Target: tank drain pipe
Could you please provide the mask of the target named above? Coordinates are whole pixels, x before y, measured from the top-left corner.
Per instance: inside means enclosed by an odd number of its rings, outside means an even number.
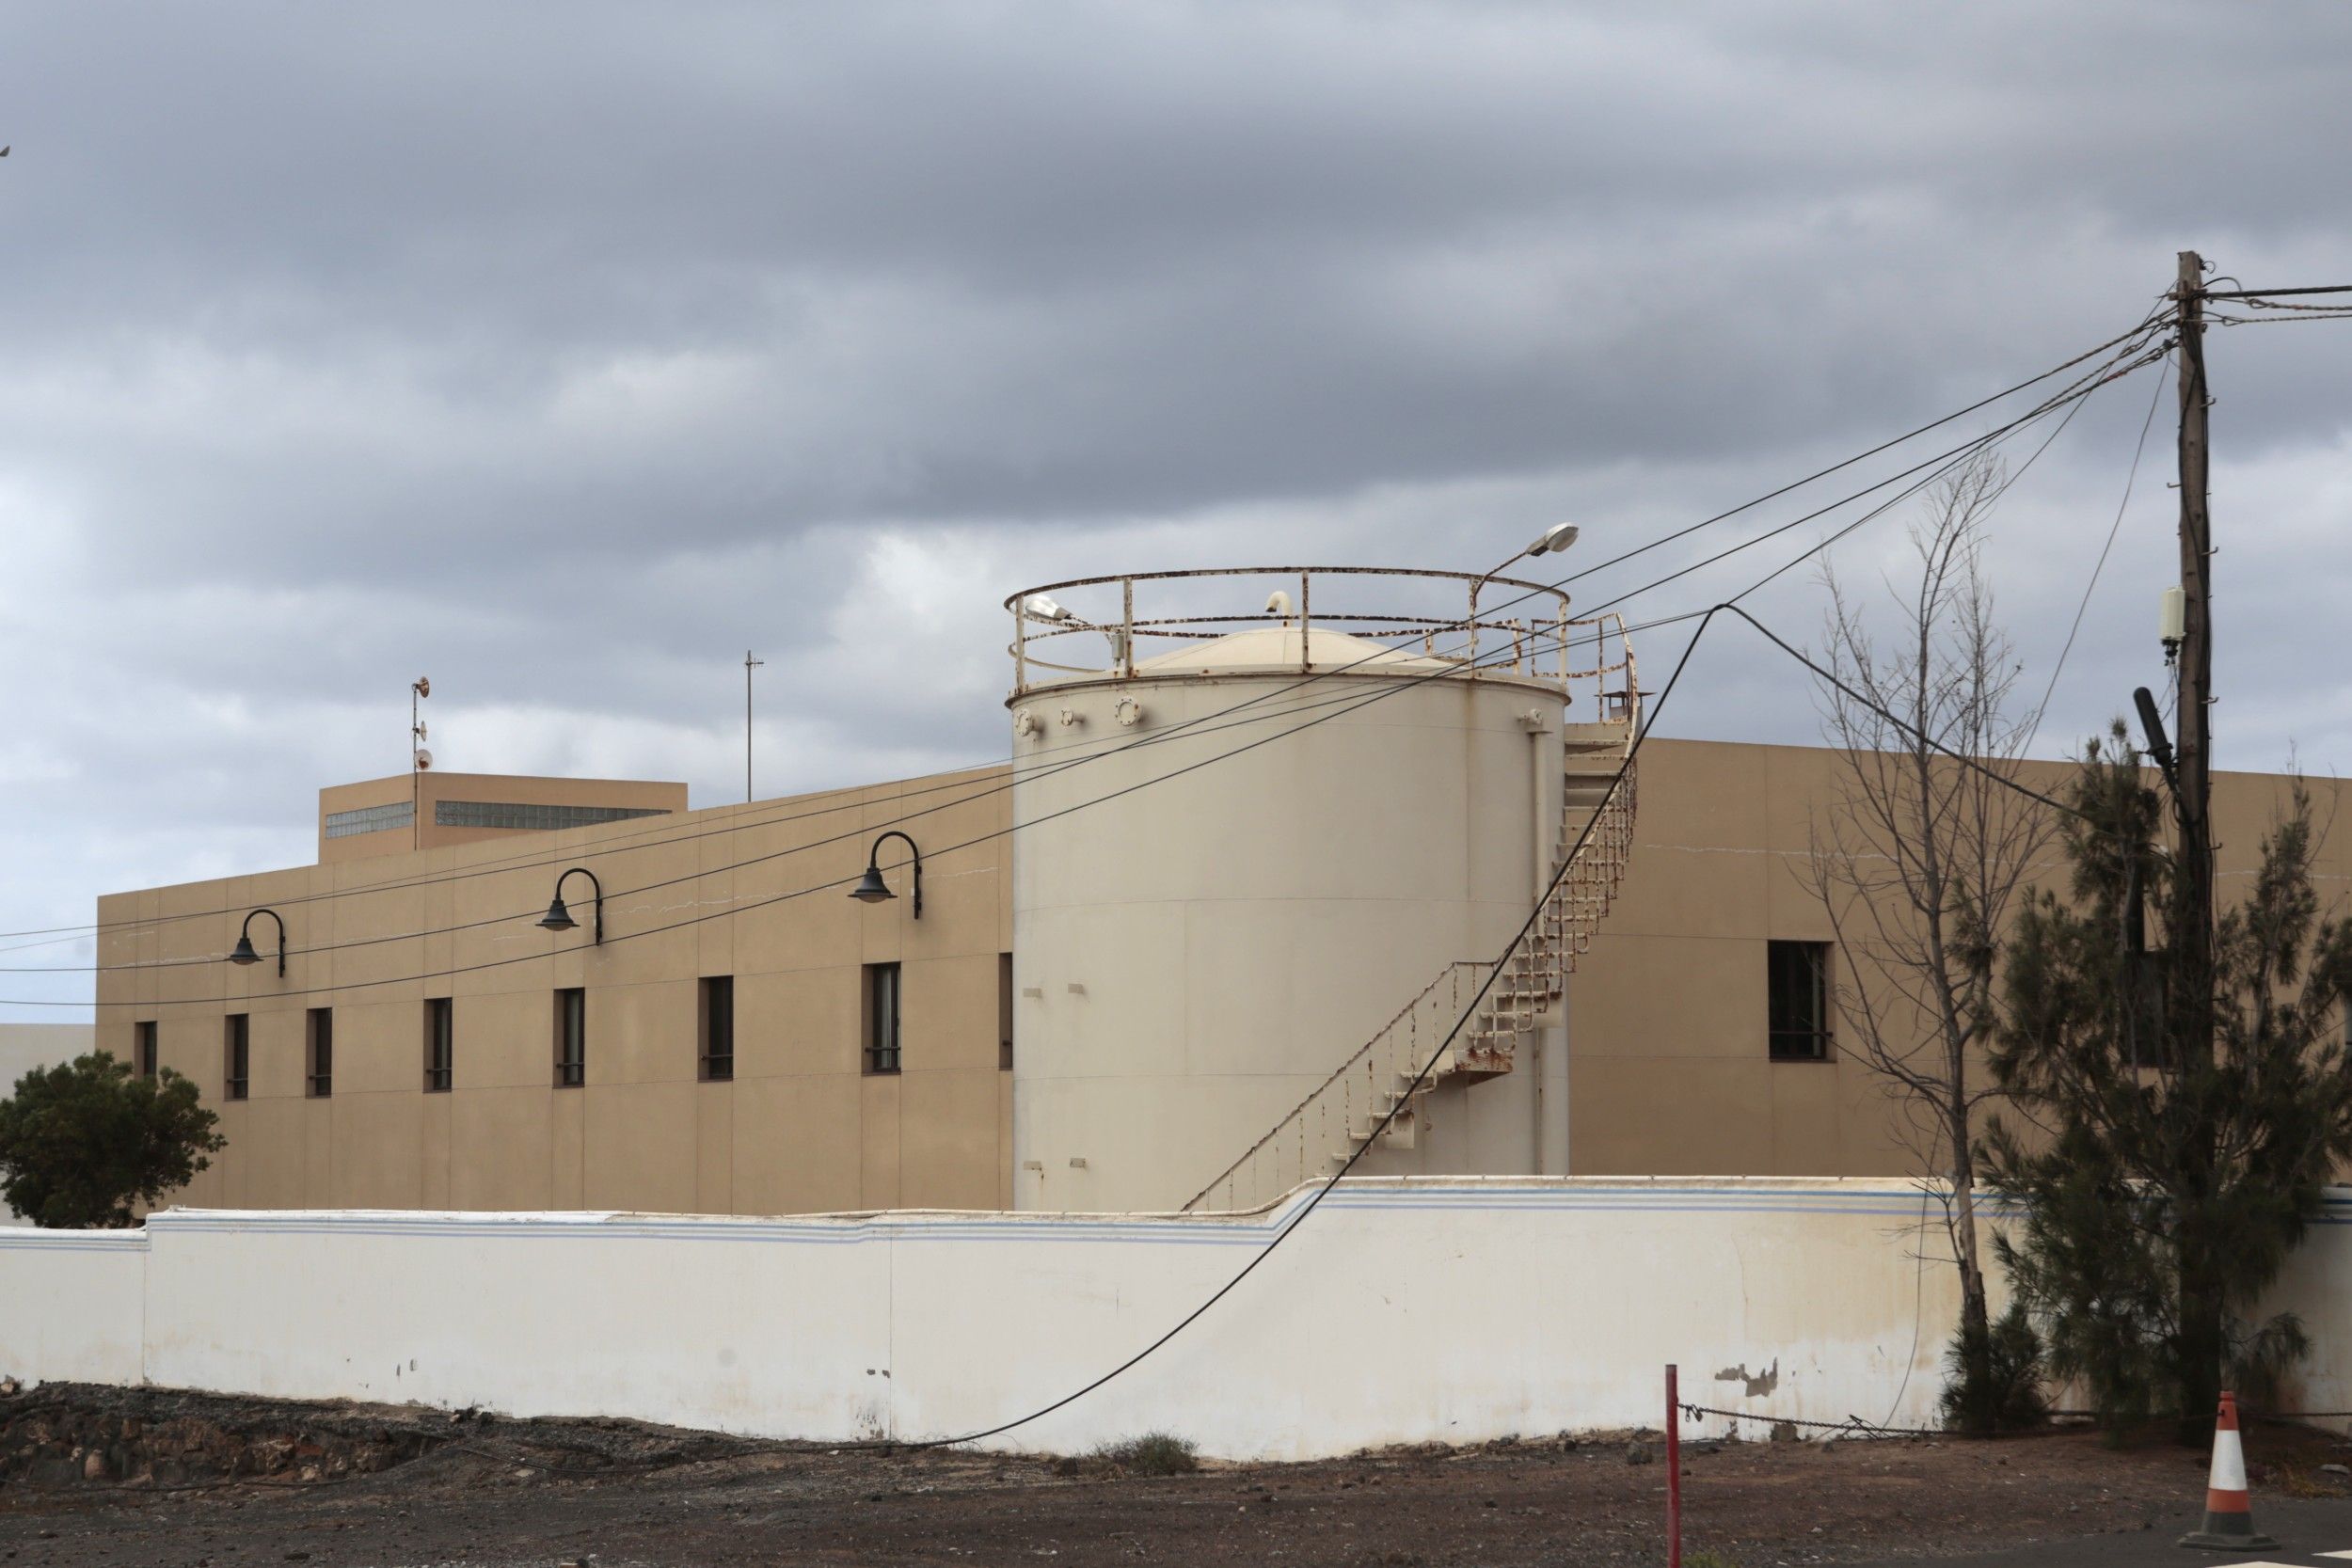
[[[1530,708],[1519,718],[1530,742],[1531,829],[1532,892],[1539,909],[1548,896],[1551,879],[1546,834],[1544,742],[1548,731],[1547,717],[1541,708]],[[1546,1147],[1545,1040],[1548,1030],[1540,1023],[1530,1030],[1531,1105],[1531,1165],[1533,1174],[1546,1174]],[[1534,940],[1543,941],[1546,925],[1539,916]]]

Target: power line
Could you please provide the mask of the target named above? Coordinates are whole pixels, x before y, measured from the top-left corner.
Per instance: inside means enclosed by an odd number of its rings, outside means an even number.
[[[1267,1260],[1316,1209],[1391,1124],[1399,1112],[1428,1077],[1482,1005],[1512,956],[1525,941],[1598,822],[1597,811],[1588,819],[1569,853],[1564,856],[1522,925],[1506,944],[1453,1026],[1371,1130],[1357,1144],[1340,1169],[1328,1177],[1263,1248],[1230,1279],[1163,1333],[1122,1362],[1069,1394],[1011,1420],[953,1437],[863,1446],[889,1449],[928,1449],[975,1442],[1028,1425],[1071,1404],[1113,1381],[1158,1351],[1207,1313]],[[1611,782],[1611,792],[1621,784],[1671,697],[1716,610],[1710,610],[1690,641]]]
[[[2169,366],[2158,376],[2135,450],[2117,513],[2079,602],[2062,648],[2053,668],[2041,702],[2035,706],[2026,743],[2030,743],[2047,711],[2056,686],[2079,632],[2087,610],[2127,511],[2153,420],[2169,375]]]
[[[2254,302],[2266,298],[2298,295],[2329,294],[2352,293],[2352,284],[2340,285],[2267,289],[2245,289],[2227,291],[2206,289],[2199,291],[2205,298],[2242,299]]]
[[[2165,324],[2153,312],[2133,328],[2025,381],[1809,475],[1656,540],[1488,608],[1486,613],[1499,613],[1541,593],[1558,591],[1568,584],[1730,518],[1910,440],[2046,380],[2121,344],[2124,344]],[[527,869],[585,855],[613,852],[622,841],[671,832],[667,826],[633,830],[589,847],[583,847],[533,860],[527,855],[502,858],[461,871],[313,894],[278,901],[291,906],[445,883],[512,869]],[[1699,569],[1834,510],[1935,463],[1994,438],[2077,392],[2080,380],[2020,420],[1930,459],[1778,528],[1604,603],[1603,609]],[[148,930],[177,922],[244,912],[245,906],[123,921],[0,932],[0,937],[68,935],[129,927]],[[1282,695],[1305,685],[1348,672],[1379,655],[1375,654],[1328,671],[1311,674],[1276,692],[1267,693],[1168,731],[1143,737],[1129,745],[1156,744],[1181,734],[1190,727]],[[758,825],[738,819],[691,833],[678,833],[658,841],[664,846]],[[819,816],[854,808],[842,804],[798,815],[767,819],[770,823],[798,820],[806,816]],[[998,758],[952,771],[965,771],[1000,765],[1013,758]],[[955,787],[949,784],[929,787],[933,790]],[[719,867],[707,875],[734,867]]]
[[[1038,825],[1189,773],[1330,721],[1411,688],[1425,676],[1391,684],[1320,717],[1275,733],[1102,796],[1078,802],[1025,823],[993,831],[937,850],[933,854],[948,854],[1012,834],[1022,827]],[[258,1000],[280,999],[440,979],[549,958],[551,954],[520,954],[462,966],[454,966],[427,974],[385,977],[333,986],[302,988],[263,993]],[[698,915],[637,931],[622,932],[610,940],[614,942],[668,932],[717,919],[730,918],[755,910],[842,886],[855,878],[845,877],[793,890],[721,911]],[[209,1006],[235,1000],[217,996],[165,998],[96,1003],[100,1006],[129,1006],[151,1007],[185,1005]],[[18,1000],[0,1005],[37,1006],[82,1006],[77,1003]],[[1796,559],[1802,560],[1826,547],[1837,535],[1811,546]],[[1820,673],[1819,668],[1784,643],[1782,647]],[[1729,606],[1745,618],[1754,619],[1733,606]],[[2047,804],[2058,804],[2038,796]],[[623,897],[630,895],[619,894],[609,896]]]
[[[1422,681],[1431,679],[1454,678],[1458,673],[1458,667],[1420,673],[1388,685],[1367,696],[1358,699],[1339,698],[1330,701],[1344,704],[1337,711],[1260,738],[1228,752],[1217,753],[1180,768],[1089,801],[1083,801],[1052,816],[1057,816],[1084,807],[1118,798],[1155,783],[1177,777],[1221,760],[1254,750],[1259,746],[1317,725],[1330,719],[1341,717],[1371,703],[1382,700],[1397,691],[1418,686]],[[439,971],[430,974],[419,974],[349,983],[345,985],[306,988],[294,990],[284,990],[263,993],[265,997],[281,997],[316,994],[342,990],[362,989],[386,984],[406,983],[451,976],[553,956],[546,954],[521,954],[473,965],[464,966]],[[697,880],[704,877],[744,866],[818,847],[849,838],[861,836],[875,830],[875,824],[866,824],[848,834],[836,835],[834,839],[818,841],[810,845],[791,847],[764,856],[755,857],[727,867],[718,867],[697,871],[686,876],[619,892],[606,895],[614,898],[624,898],[689,880]],[[854,878],[843,878],[803,888],[772,898],[760,900],[726,911],[699,916],[642,931],[622,933],[612,940],[617,942],[639,936],[657,934],[707,920],[724,918],[787,898],[800,896],[842,885]],[[291,950],[295,953],[312,953],[336,951],[343,947],[372,945],[389,941],[416,940],[425,936],[443,934],[527,917],[529,911],[522,913],[492,918],[457,927],[443,927],[431,931],[405,933],[381,938],[362,939],[355,942],[329,944],[320,948]],[[1954,450],[1950,453],[1941,454],[1947,467],[1962,454],[1989,446],[2028,424],[2034,420],[2043,417],[2059,405],[2058,400],[2053,400],[2026,415]],[[1843,537],[1863,522],[1882,514],[1907,494],[1914,493],[1936,477],[1932,474],[1919,481],[1896,497],[1891,499],[1844,529],[1811,546],[1790,562],[1787,562],[1761,580],[1767,581]],[[104,1006],[155,1006],[189,1004],[209,1004],[223,1001],[221,997],[191,997],[193,998],[135,1000],[121,1002],[102,1002],[95,1005]],[[1009,780],[968,797],[917,813],[904,815],[891,820],[904,821],[959,805],[1011,786],[1013,782]],[[167,964],[135,964],[124,966],[98,966],[109,972],[121,972],[125,970],[154,969],[172,967],[196,967],[218,960],[207,958],[185,960],[173,960]],[[952,853],[1014,831],[1008,828],[933,852],[937,854]],[[2086,384],[2070,390],[2066,396],[2074,399],[2085,397],[2109,377],[2085,378]],[[37,1001],[25,1000],[0,1004],[31,1006],[79,1006],[87,1004],[77,1002]],[[1179,737],[1183,728],[1130,743],[1122,751],[1146,742],[1156,743]],[[1749,540],[1722,552],[1696,565],[1704,566],[1747,547],[1760,540]],[[1659,585],[1655,582],[1630,591],[1604,603],[1603,608],[1608,605],[1619,603]],[[1101,752],[1057,766],[1056,772],[1104,755],[1115,754],[1111,752]],[[49,973],[87,972],[87,966],[71,971],[62,966],[41,966],[37,972]],[[1267,719],[1288,715],[1264,715],[1255,719],[1241,721],[1232,725],[1221,725],[1215,728],[1227,728],[1263,721]],[[1856,495],[1866,495],[1890,482],[1882,481],[1880,484],[1869,486]],[[1692,566],[1658,581],[1667,581],[1697,568]],[[1282,689],[1287,691],[1311,683],[1303,680]],[[1229,714],[1237,708],[1249,705],[1243,703],[1222,711]],[[1739,597],[1743,597],[1762,583],[1758,582],[1743,592]],[[2111,372],[2117,374],[2128,373],[2129,367]],[[1841,501],[1820,511],[1834,510],[1836,505],[1845,504]],[[1903,472],[1910,473],[1926,465],[1920,465]],[[1218,715],[1206,715],[1202,721],[1218,717]],[[1772,531],[1776,533],[1788,531],[1785,527]],[[1499,663],[1504,656],[1499,652],[1496,658]],[[1331,703],[1323,703],[1311,705],[1327,706]],[[1677,621],[1690,616],[1668,618]],[[1051,820],[1051,816],[1037,821]],[[1820,515],[1820,511],[1807,516]],[[1214,728],[1201,733],[1215,733]],[[1262,697],[1256,701],[1265,700]]]
[[[1938,465],[1924,476],[1855,519],[1811,548],[1795,557],[1744,590],[1737,597],[1744,597],[1795,565],[1839,540],[1922,489],[1978,451],[1985,449],[2048,414],[2058,404],[2053,402],[1988,433],[1896,476],[1899,478],[1933,464]],[[911,821],[1000,793],[1025,781],[1016,763],[1012,776],[977,790],[972,794],[913,813],[902,814],[882,824],[864,823],[848,832],[816,840],[718,867],[700,869],[673,878],[616,892],[606,896],[617,899],[635,895],[771,861],[825,847],[846,841],[858,839],[887,826]],[[1275,693],[1265,694],[1245,703],[1233,705],[1216,714],[1208,715],[1169,731],[1141,737],[1110,752],[1095,752],[1056,765],[1049,770],[1038,769],[1046,777],[1051,777],[1085,763],[1148,745],[1162,744],[1186,736],[1187,732],[1202,735],[1218,733],[1222,730],[1292,716],[1316,706],[1352,703],[1353,697],[1343,696],[1295,707],[1274,711],[1230,724],[1216,724],[1209,721],[1274,696],[1298,689],[1318,678],[1311,676],[1290,684]],[[1841,499],[1796,520],[1728,548],[1638,588],[1632,589],[1603,602],[1589,613],[1597,613],[1658,587],[1712,564],[1820,516],[1890,483],[1891,479]],[[423,931],[401,932],[301,948],[288,948],[288,957],[341,951],[351,948],[372,946],[394,942],[410,941],[428,936],[452,934],[527,918],[532,911],[524,911],[517,913],[505,913],[469,922],[434,927]],[[185,958],[151,961],[135,961],[124,964],[12,966],[0,966],[0,973],[120,973],[206,966],[220,961],[216,955]],[[1537,628],[1530,632],[1530,641],[1534,645],[1527,657],[1539,657],[1546,651],[1544,644],[1556,639],[1549,629]],[[1427,679],[1454,678],[1459,674],[1463,666],[1419,673],[1399,685],[1412,685]],[[2071,394],[2073,401],[2066,404],[2068,421],[2081,404],[2104,381],[2095,381]],[[1520,653],[1497,651],[1492,661],[1498,665],[1507,657],[1515,666],[1522,657]],[[2020,476],[2065,426],[2065,420],[2060,425],[2019,471]],[[833,807],[803,816],[832,815],[850,807]],[[1472,659],[1466,668],[1477,669],[1479,661]],[[1597,641],[1606,634],[1596,632],[1593,640]],[[1377,655],[1353,662],[1359,665]],[[661,847],[682,840],[664,840]],[[733,828],[711,830],[715,832],[733,832]],[[572,857],[558,856],[553,859],[578,858],[579,851]],[[1194,731],[1193,725],[1206,726]],[[1689,619],[1685,616],[1672,619]]]
[[[1529,916],[1497,958],[1477,990],[1404,1090],[1354,1147],[1340,1169],[1327,1178],[1263,1247],[1230,1279],[1152,1341],[1098,1377],[1049,1403],[997,1425],[950,1437],[857,1445],[861,1448],[889,1451],[952,1447],[981,1440],[1033,1423],[1066,1407],[1118,1378],[1167,1345],[1234,1291],[1296,1231],[1379,1139],[1475,1015],[1518,947],[1525,941],[1599,820],[1595,813],[1535,901]],[[1835,685],[1839,683],[1737,604],[1724,601],[1707,610],[1611,782],[1612,792],[1624,782],[1716,614],[1727,611],[1747,622],[1773,644]],[[2022,791],[2059,810],[2072,810],[2029,790]]]

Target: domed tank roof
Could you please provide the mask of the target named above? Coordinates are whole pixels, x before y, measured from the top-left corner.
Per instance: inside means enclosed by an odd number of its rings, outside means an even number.
[[[1239,631],[1138,661],[1134,668],[1136,677],[1233,674],[1243,673],[1359,670],[1368,673],[1411,674],[1445,672],[1458,668],[1459,661],[1418,655],[1335,630],[1285,625]]]

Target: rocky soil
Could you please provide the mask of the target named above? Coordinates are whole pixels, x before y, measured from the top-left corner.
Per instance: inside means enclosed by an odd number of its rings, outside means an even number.
[[[1147,1474],[1105,1458],[845,1449],[763,1442],[606,1420],[513,1420],[475,1412],[289,1402],[53,1385],[0,1396],[0,1563],[8,1568],[149,1564],[561,1565],[1100,1563],[1380,1565],[1660,1564],[1666,1471],[1654,1433],[1552,1436],[1463,1449],[1412,1448],[1288,1466],[1203,1464],[1194,1473]],[[2034,1541],[2126,1531],[2164,1544],[2200,1515],[2205,1458],[2159,1441],[2115,1449],[2087,1433],[2058,1433],[1991,1443],[1914,1439],[1702,1443],[1684,1447],[1686,1543],[1739,1568],[1947,1554]],[[2258,1516],[2265,1499],[2352,1495],[2344,1439],[2301,1429],[2259,1426],[2249,1434]]]

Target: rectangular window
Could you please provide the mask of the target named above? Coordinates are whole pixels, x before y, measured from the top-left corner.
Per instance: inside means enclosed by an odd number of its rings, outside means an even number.
[[[225,1019],[224,1099],[231,1101],[243,1101],[248,1097],[249,1078],[249,1014],[228,1014]]]
[[[332,1091],[333,1044],[332,1011],[328,1008],[308,1009],[306,1030],[306,1092],[310,1098],[327,1098]]]
[[[452,1091],[453,1072],[453,998],[430,998],[424,1003],[423,1090],[429,1093]]]
[[[1000,1046],[998,1069],[1008,1072],[1013,1069],[1014,1026],[1013,958],[1010,953],[1000,954],[997,990]]]
[[[557,1087],[580,1086],[584,1084],[585,1045],[585,991],[579,987],[555,990],[554,997],[555,1062],[554,1081]]]
[[[864,1024],[866,1071],[870,1074],[896,1074],[901,1069],[901,999],[900,966],[896,963],[866,965],[865,971]]]
[[[556,831],[669,814],[667,808],[633,808],[445,800],[435,801],[434,819],[435,826],[516,831]]]
[[[705,1081],[718,1082],[730,1081],[734,1075],[734,1012],[731,976],[707,976],[701,979],[698,1021],[700,1076]]]
[[[1768,942],[1768,1019],[1770,1057],[1774,1060],[1827,1060],[1830,1047],[1829,944],[1823,942],[1775,941]]]
[[[329,840],[410,827],[414,820],[414,801],[399,802],[330,813],[324,819],[324,836]]]
[[[157,1039],[157,1023],[151,1020],[135,1022],[135,1069],[140,1075],[151,1079],[156,1077],[158,1069]]]

